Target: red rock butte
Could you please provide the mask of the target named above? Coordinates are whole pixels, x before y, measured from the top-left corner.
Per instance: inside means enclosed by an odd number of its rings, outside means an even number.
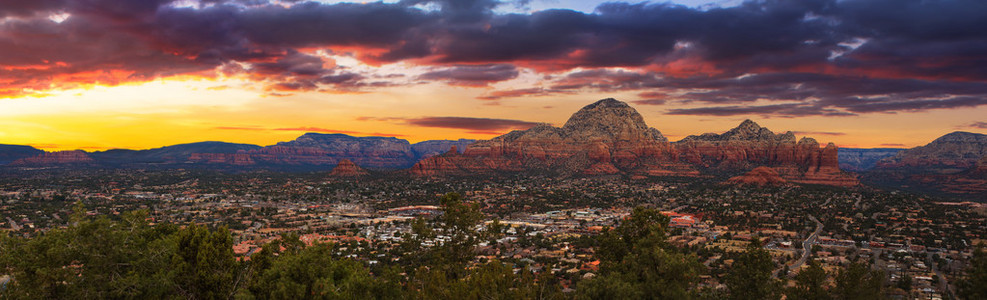
[[[779,185],[787,183],[787,180],[781,177],[779,173],[773,168],[761,166],[754,169],[742,175],[733,177],[728,180],[727,183],[762,185]]]
[[[333,169],[330,173],[330,176],[335,177],[358,177],[368,175],[368,172],[362,168],[361,168],[348,159],[342,159]]]

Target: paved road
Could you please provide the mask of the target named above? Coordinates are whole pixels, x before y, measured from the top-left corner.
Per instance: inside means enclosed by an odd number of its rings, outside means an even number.
[[[808,259],[811,254],[811,248],[813,244],[815,244],[817,238],[823,227],[823,224],[815,217],[810,215],[809,217],[812,221],[816,223],[816,228],[810,236],[802,243],[803,247],[803,253],[801,257],[794,264],[790,265],[789,270],[796,270],[800,268]]]
[[[793,264],[789,265],[789,270],[793,271],[798,269],[804,264],[805,264],[811,254],[811,248],[813,244],[815,244],[817,239],[823,228],[823,224],[814,216],[810,215],[808,216],[816,225],[815,230],[804,240],[802,244],[803,248],[803,252],[801,257]],[[821,206],[822,208],[830,203],[832,199],[830,198],[825,201]],[[793,276],[794,273],[789,273],[789,276]]]

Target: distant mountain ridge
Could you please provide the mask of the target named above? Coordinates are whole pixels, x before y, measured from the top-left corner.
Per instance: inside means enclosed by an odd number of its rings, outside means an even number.
[[[254,145],[210,141],[175,145],[152,149],[142,150],[115,149],[95,152],[69,151],[45,152],[32,147],[7,145],[0,146],[0,166],[23,167],[71,167],[92,166],[118,168],[175,167],[190,166],[208,168],[267,168],[283,170],[321,170],[335,166],[342,160],[349,160],[362,167],[377,169],[397,169],[408,168],[422,158],[442,153],[455,146],[463,148],[474,141],[469,139],[451,140],[433,140],[412,144],[406,140],[392,137],[357,137],[341,134],[306,133],[297,139],[265,147]]]
[[[10,145],[0,144],[0,165],[4,165],[20,159],[36,156],[45,152],[30,146],[18,145]]]
[[[839,165],[842,170],[857,172],[866,171],[875,167],[878,162],[886,158],[893,156],[906,149],[900,148],[840,148],[838,154]]]

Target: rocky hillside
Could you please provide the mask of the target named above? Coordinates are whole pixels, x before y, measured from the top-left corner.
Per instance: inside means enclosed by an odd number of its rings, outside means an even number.
[[[649,127],[637,111],[625,103],[612,99],[604,99],[583,108],[577,112],[560,128],[547,125],[539,125],[527,130],[513,132],[485,141],[479,141],[469,146],[462,154],[451,152],[423,160],[412,168],[412,173],[421,176],[439,176],[531,172],[540,172],[565,176],[622,174],[634,177],[651,176],[697,176],[703,173],[722,174],[739,174],[761,166],[773,167],[784,178],[793,182],[838,185],[856,185],[856,179],[838,170],[837,149],[832,143],[823,148],[813,139],[804,139],[796,143],[793,133],[776,134],[748,120],[726,133],[692,136],[672,144],[656,129]]]
[[[951,195],[963,195],[964,199],[974,199],[987,200],[987,149],[987,135],[967,132],[953,132],[937,139],[926,145],[902,151],[895,155],[878,162],[874,168],[864,174],[864,181],[877,185],[921,192],[941,193]]]
[[[878,163],[878,168],[885,169],[897,168],[940,169],[944,171],[966,169],[975,166],[977,162],[987,155],[987,135],[975,133],[957,131],[943,136],[926,145],[902,151],[894,156],[883,160]]]
[[[30,157],[19,159],[14,161],[9,164],[11,166],[30,166],[34,167],[41,166],[64,165],[91,165],[95,162],[86,152],[79,150],[74,151],[69,151],[47,152]]]

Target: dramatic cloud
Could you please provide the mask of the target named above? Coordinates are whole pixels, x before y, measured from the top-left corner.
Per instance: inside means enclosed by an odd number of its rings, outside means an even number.
[[[403,119],[407,124],[415,126],[444,128],[463,129],[479,132],[495,132],[504,130],[519,129],[527,129],[540,123],[517,120],[482,118],[456,117],[422,117],[424,118],[407,119]]]
[[[503,81],[515,78],[519,75],[519,71],[513,65],[503,64],[497,65],[469,66],[459,66],[433,71],[421,75],[417,78],[427,80],[436,80],[445,81],[453,85],[474,86],[484,86],[496,82]]]
[[[429,70],[414,79],[476,88],[519,77],[523,68],[545,76],[531,85],[486,92],[480,100],[565,94],[583,91],[656,93],[663,97],[640,97],[639,104],[695,103],[706,107],[671,109],[670,114],[734,115],[747,113],[777,116],[844,115],[987,106],[987,15],[987,2],[979,0],[853,0],[749,1],[735,7],[694,8],[666,3],[604,3],[591,13],[562,9],[541,10],[527,14],[497,14],[494,9],[507,2],[490,0],[405,0],[394,3],[325,3],[313,1],[222,0],[148,1],[104,0],[37,0],[3,4],[0,13],[0,98],[33,95],[96,84],[109,85],[180,75],[207,77],[240,75],[255,81],[273,94],[290,91],[350,92],[408,83],[337,65],[332,57],[348,57],[370,66],[404,63]]]
[[[810,104],[806,105],[802,104],[776,104],[774,105],[731,106],[706,107],[694,108],[671,109],[666,113],[672,115],[695,115],[718,116],[755,115],[760,115],[766,117],[776,116],[787,117],[818,116],[850,116],[854,114],[843,112],[835,109],[823,108]]]

